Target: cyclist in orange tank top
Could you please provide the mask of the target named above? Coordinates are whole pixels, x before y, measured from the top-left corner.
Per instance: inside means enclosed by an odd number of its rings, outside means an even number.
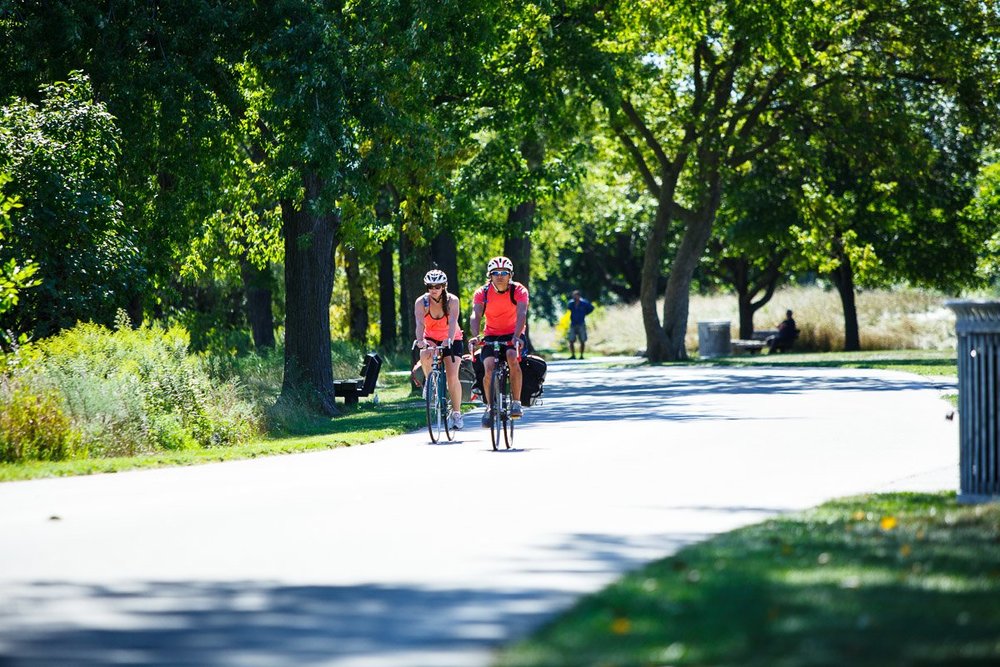
[[[523,416],[523,408],[519,399],[522,386],[522,375],[519,363],[520,353],[524,348],[524,333],[526,326],[529,293],[522,284],[513,281],[513,264],[508,257],[495,257],[488,262],[487,273],[490,282],[476,291],[473,301],[473,313],[470,319],[470,331],[473,337],[469,339],[470,346],[479,343],[479,333],[484,316],[486,321],[483,341],[506,341],[509,345],[506,354],[510,376],[511,393],[513,397],[510,416],[515,419]],[[484,373],[483,383],[484,395],[490,397],[491,375],[496,362],[492,356],[483,354]],[[482,427],[490,428],[490,413],[492,406],[488,405],[482,419]]]
[[[464,350],[463,335],[458,323],[460,308],[459,297],[447,292],[447,275],[442,271],[433,269],[425,274],[424,281],[427,292],[416,299],[414,305],[415,331],[416,345],[421,348],[420,359],[425,378],[429,375],[431,368],[432,352],[427,348],[429,344],[446,348],[441,351],[444,361],[448,389],[452,407],[451,421],[455,429],[462,429],[464,425],[461,409],[462,392],[458,372]]]

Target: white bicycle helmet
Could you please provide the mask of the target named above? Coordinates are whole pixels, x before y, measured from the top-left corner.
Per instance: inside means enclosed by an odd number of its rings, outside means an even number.
[[[425,285],[447,285],[448,281],[446,274],[442,271],[438,269],[432,269],[425,274],[423,281]]]
[[[487,277],[495,270],[509,270],[513,275],[513,264],[509,258],[503,256],[499,256],[491,259],[488,264],[487,271]]]

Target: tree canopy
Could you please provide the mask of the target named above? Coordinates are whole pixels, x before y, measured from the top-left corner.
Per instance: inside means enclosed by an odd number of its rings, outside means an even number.
[[[858,345],[852,301],[856,286],[905,282],[952,290],[994,279],[997,120],[1000,109],[1000,11],[994,2],[889,0],[876,6],[854,0],[729,0],[582,2],[326,2],[283,0],[271,3],[195,0],[172,3],[16,0],[0,9],[0,173],[7,173],[8,219],[0,251],[5,289],[1,327],[43,337],[82,319],[109,323],[121,307],[133,317],[179,321],[196,330],[196,347],[232,331],[252,329],[256,345],[284,350],[286,395],[307,395],[318,410],[333,413],[330,337],[395,342],[410,335],[408,308],[430,263],[438,262],[462,291],[479,281],[489,255],[515,253],[519,278],[530,279],[535,316],[557,317],[565,292],[580,286],[599,299],[639,301],[651,360],[683,359],[691,289],[733,289],[740,306],[742,334],[776,285],[793,273],[822,276],[838,287],[844,305],[846,347]]]

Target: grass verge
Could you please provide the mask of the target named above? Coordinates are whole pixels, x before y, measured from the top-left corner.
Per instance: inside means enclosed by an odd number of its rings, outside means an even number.
[[[527,639],[504,650],[495,662],[498,667],[725,665],[805,667],[809,666],[1000,665],[1000,505],[959,506],[953,493],[871,495],[838,500],[800,514],[783,517],[724,534],[633,572],[595,595],[588,596]]]
[[[698,363],[706,363],[723,366],[748,366],[767,365],[776,366],[874,369],[894,370],[926,376],[944,376],[957,377],[957,362],[954,350],[878,350],[874,351],[815,353],[799,353],[765,354],[727,357],[708,360],[698,360]]]
[[[364,444],[415,430],[424,424],[425,417],[423,403],[410,397],[408,384],[396,383],[379,391],[380,402],[377,406],[371,400],[363,400],[352,412],[333,418],[314,418],[297,420],[294,430],[244,444],[226,447],[160,452],[141,456],[66,460],[53,462],[34,461],[14,464],[0,464],[0,482],[41,478],[117,472],[136,469],[209,463]]]

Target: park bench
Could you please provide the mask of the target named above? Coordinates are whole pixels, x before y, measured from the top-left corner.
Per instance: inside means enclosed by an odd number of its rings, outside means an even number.
[[[777,334],[777,330],[761,330],[754,331],[752,339],[739,339],[731,341],[732,351],[734,355],[743,353],[756,354],[767,347],[767,338]]]
[[[363,360],[360,372],[361,377],[334,381],[335,397],[343,397],[346,405],[354,405],[358,403],[359,397],[368,396],[374,393],[380,370],[384,360],[376,353],[371,352],[366,354]]]

